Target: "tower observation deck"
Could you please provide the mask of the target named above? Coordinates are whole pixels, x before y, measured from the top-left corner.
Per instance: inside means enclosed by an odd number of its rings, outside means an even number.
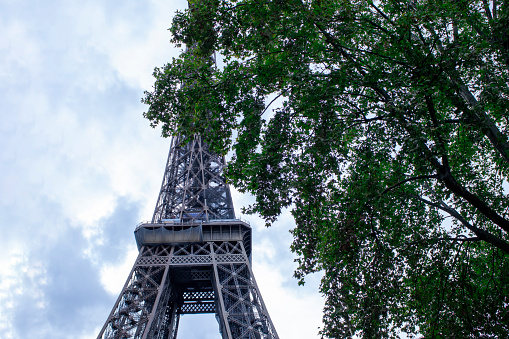
[[[151,222],[138,225],[134,232],[139,254],[119,296],[97,339],[116,338],[141,338],[176,339],[180,314],[214,313],[219,324],[219,331],[224,339],[279,338],[269,316],[251,269],[251,226],[235,216],[230,190],[223,176],[225,158],[214,154],[200,136],[195,136],[184,142],[184,138],[178,136],[172,138],[170,150],[161,188]]]

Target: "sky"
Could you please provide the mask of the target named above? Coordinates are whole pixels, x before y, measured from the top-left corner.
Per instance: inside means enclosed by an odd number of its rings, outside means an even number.
[[[162,178],[170,141],[160,137],[160,129],[152,129],[142,114],[147,108],[140,102],[145,90],[150,90],[153,83],[152,70],[178,56],[179,50],[169,43],[171,19],[176,10],[186,8],[186,1],[139,0],[77,1],[1,0],[0,6],[0,223],[0,338],[95,338],[110,312],[135,260],[137,253],[133,232],[138,222],[151,219]],[[323,300],[318,291],[320,275],[309,276],[304,287],[299,286],[293,276],[295,255],[290,252],[292,219],[287,210],[274,226],[267,229],[258,217],[242,215],[253,227],[253,272],[280,338],[318,338]],[[178,338],[220,338],[214,315],[186,316],[181,319]],[[252,197],[233,191],[236,212],[253,201]]]

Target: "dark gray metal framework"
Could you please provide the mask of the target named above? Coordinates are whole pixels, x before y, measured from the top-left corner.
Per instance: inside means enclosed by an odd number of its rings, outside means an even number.
[[[270,318],[251,270],[251,228],[247,223],[235,218],[230,190],[222,175],[225,162],[224,158],[213,153],[199,135],[184,144],[182,137],[173,137],[161,189],[152,221],[140,224],[134,232],[140,253],[128,278],[104,326],[97,339],[116,338],[139,338],[176,339],[180,314],[215,313],[223,339],[279,338]]]

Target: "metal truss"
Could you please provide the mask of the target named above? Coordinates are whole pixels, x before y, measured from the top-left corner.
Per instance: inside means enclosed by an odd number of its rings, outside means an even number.
[[[159,196],[152,221],[154,223],[160,222],[165,219],[177,219],[181,221],[223,219],[234,219],[234,211],[230,191],[222,174],[225,163],[224,157],[217,155],[209,150],[209,146],[202,140],[201,136],[195,135],[188,143],[183,143],[183,137],[179,136],[173,137]]]

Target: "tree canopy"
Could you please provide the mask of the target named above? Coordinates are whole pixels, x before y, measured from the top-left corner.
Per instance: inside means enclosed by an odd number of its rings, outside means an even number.
[[[155,85],[142,101],[150,106],[144,116],[155,126],[161,124],[164,136],[203,134],[218,153],[234,152],[226,172],[229,181],[242,192],[251,192],[257,200],[248,210],[262,215],[270,226],[285,207],[291,209],[295,222],[293,249],[299,265],[295,275],[302,284],[307,273],[324,271],[321,290],[325,297],[323,337],[393,338],[405,333],[409,337],[421,335],[427,338],[509,338],[509,142],[508,138],[509,100],[509,2],[494,0],[192,0],[190,8],[176,14],[171,29],[174,44],[190,46],[179,57],[154,71]]]

